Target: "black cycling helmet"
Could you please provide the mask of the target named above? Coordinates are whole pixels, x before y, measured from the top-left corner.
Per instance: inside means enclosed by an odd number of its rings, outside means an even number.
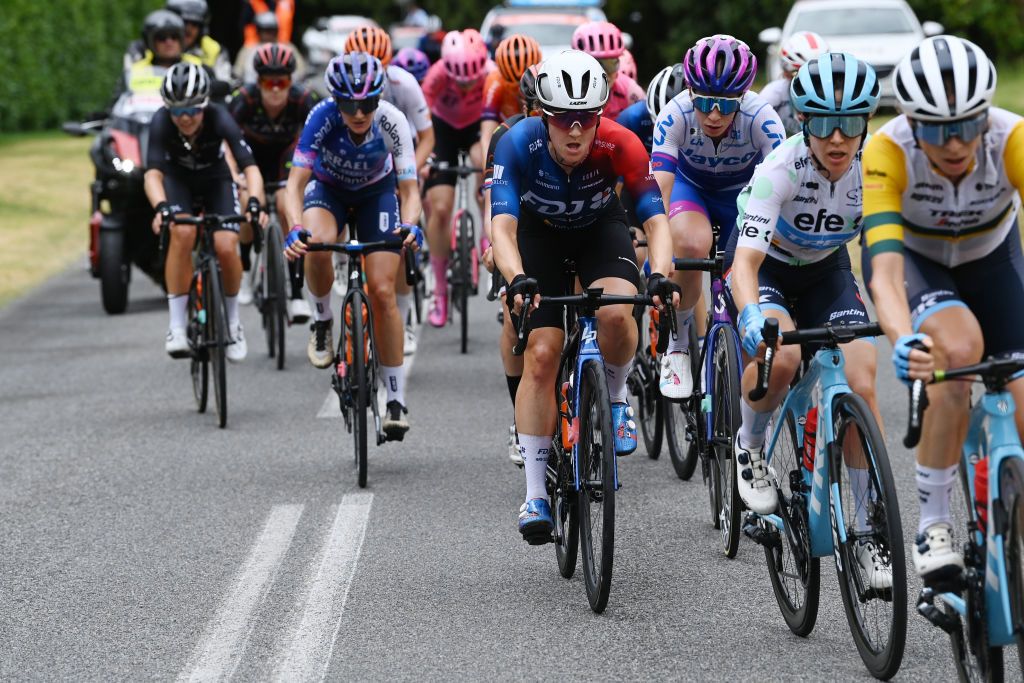
[[[526,68],[520,80],[520,94],[525,105],[528,111],[539,110],[540,106],[537,96],[536,86],[538,69],[538,65],[534,64]]]
[[[167,108],[178,107],[202,107],[207,105],[209,100],[210,80],[205,69],[200,65],[190,62],[178,62],[169,69],[164,78],[161,88],[161,96]]]
[[[259,31],[272,31],[277,32],[279,29],[279,24],[277,16],[272,11],[257,13],[253,22],[258,32]]]
[[[167,0],[166,9],[180,16],[184,21],[199,24],[205,26],[208,19],[208,6],[206,0]]]
[[[184,42],[184,21],[175,13],[164,9],[154,11],[147,15],[144,21],[142,31],[142,41],[150,51],[154,51],[154,39],[156,35],[170,33],[176,35],[180,42]]]
[[[279,43],[263,43],[256,48],[253,59],[254,69],[259,76],[289,75],[295,72],[297,66],[294,51],[286,45]]]

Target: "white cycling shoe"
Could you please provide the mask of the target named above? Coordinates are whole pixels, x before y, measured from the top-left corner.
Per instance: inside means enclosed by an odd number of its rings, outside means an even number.
[[[749,448],[741,446],[740,441],[736,437],[734,450],[737,472],[737,484],[740,496],[746,507],[757,514],[770,514],[776,511],[778,503],[777,493],[774,480],[774,473],[766,466],[763,455],[763,446],[756,448]]]
[[[315,321],[307,347],[307,355],[313,367],[324,368],[330,366],[334,358],[332,328],[333,320]]]
[[[404,355],[407,356],[413,355],[417,349],[417,336],[414,330],[409,326],[404,326]]]
[[[247,345],[242,324],[239,322],[230,326],[230,333],[231,341],[225,349],[225,355],[227,359],[232,362],[239,362],[245,359],[247,355]]]
[[[872,540],[862,543],[858,542],[854,544],[854,552],[866,583],[871,589],[882,590],[890,589],[893,584],[893,575],[891,563],[888,553],[882,551]]]
[[[176,328],[174,329],[169,329],[165,338],[165,351],[173,358],[186,358],[191,354],[186,332],[185,328]]]
[[[939,522],[929,526],[916,537],[912,552],[913,564],[918,575],[926,582],[955,578],[963,572],[964,568],[963,556],[956,549],[953,543],[953,529],[951,523]]]
[[[689,349],[684,351],[665,354],[662,359],[659,386],[662,396],[672,400],[682,400],[690,397],[693,390],[693,382],[691,374]]]
[[[516,429],[513,423],[509,428],[508,446],[509,460],[519,468],[524,468],[524,461],[519,448],[518,439]]]
[[[305,323],[311,318],[311,309],[308,302],[303,298],[296,299],[289,299],[287,306],[289,319],[293,323]]]
[[[250,271],[243,271],[237,296],[239,305],[249,305],[253,303],[252,275]]]

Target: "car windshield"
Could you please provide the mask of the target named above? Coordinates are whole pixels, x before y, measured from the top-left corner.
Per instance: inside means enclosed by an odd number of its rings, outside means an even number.
[[[515,33],[520,33],[534,38],[541,45],[570,45],[572,36],[578,25],[567,23],[516,23],[506,26],[504,35],[511,35]]]
[[[907,13],[898,8],[873,7],[869,8],[823,9],[805,10],[797,15],[791,32],[810,30],[826,36],[868,35],[892,33],[910,33],[916,31]]]

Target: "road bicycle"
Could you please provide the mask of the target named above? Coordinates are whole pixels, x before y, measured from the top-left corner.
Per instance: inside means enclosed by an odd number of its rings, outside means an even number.
[[[160,247],[165,250],[169,236],[170,223],[198,226],[198,236],[187,302],[187,335],[190,351],[190,370],[194,396],[199,413],[204,413],[207,407],[211,370],[213,377],[215,403],[219,428],[225,428],[227,423],[227,393],[225,348],[234,341],[228,338],[227,317],[221,270],[214,248],[213,233],[226,224],[238,223],[250,219],[242,215],[225,215],[205,214],[200,216],[178,216],[163,222]]]
[[[265,230],[256,222],[252,223],[254,234],[254,248],[259,258],[252,274],[253,302],[260,315],[262,328],[265,334],[269,357],[275,359],[278,371],[285,368],[285,331],[289,323],[287,306],[288,302],[287,287],[289,283],[288,268],[283,255],[283,239],[274,199],[274,192],[285,187],[288,181],[265,183],[265,189],[270,220]]]
[[[593,612],[600,613],[606,608],[611,585],[614,549],[615,495],[620,486],[614,442],[614,432],[603,358],[598,343],[597,309],[608,304],[652,305],[649,296],[605,295],[602,288],[589,288],[583,294],[541,298],[540,305],[562,306],[576,311],[566,314],[569,331],[561,356],[555,389],[559,413],[548,463],[546,479],[554,523],[552,538],[533,541],[539,543],[554,541],[558,566],[563,577],[570,578],[574,574],[581,540],[584,581],[589,604]],[[512,352],[518,355],[526,349],[529,314],[520,315],[517,330],[518,340]],[[575,283],[574,266],[567,266],[567,282]],[[665,315],[665,320],[674,322],[674,315]]]
[[[959,472],[961,504],[954,507],[954,515],[965,534],[961,544],[965,568],[961,575],[925,587],[918,598],[917,611],[949,635],[956,670],[960,681],[1001,681],[1004,676],[1003,647],[1016,643],[1018,658],[1024,671],[1024,453],[1015,422],[1016,403],[1005,386],[1024,370],[1024,359],[995,359],[982,363],[933,373],[932,382],[959,381],[982,382],[985,392],[971,410],[966,440],[962,446]],[[909,448],[915,447],[920,437],[923,413],[928,403],[923,383],[916,380],[911,389],[909,429],[904,444]]]
[[[399,248],[409,231],[403,230],[400,237],[371,242],[309,243],[306,248],[311,252],[324,251],[347,255],[348,284],[341,306],[341,329],[333,362],[332,387],[337,395],[347,431],[354,436],[354,459],[359,487],[366,488],[368,469],[367,454],[369,437],[368,414],[372,415],[373,432],[378,446],[386,442],[387,437],[382,428],[381,407],[378,397],[381,381],[371,306],[365,287],[363,271],[363,257],[371,252]],[[404,249],[406,277],[410,285],[415,276],[412,250]]]
[[[866,400],[851,391],[846,379],[845,360],[840,345],[883,333],[877,323],[858,323],[784,332],[781,345],[801,344],[806,354],[801,371],[772,420],[765,458],[779,495],[778,513],[765,515],[748,513],[743,531],[764,548],[772,587],[783,616],[792,633],[804,637],[814,629],[819,607],[820,558],[832,553],[847,621],[862,660],[873,677],[889,679],[900,669],[905,646],[907,623],[907,583],[901,517],[884,439]],[[765,395],[776,343],[766,324],[764,336],[768,349],[759,373],[756,400]],[[876,571],[874,583],[861,562],[871,563],[878,556],[892,573],[888,582]],[[808,361],[808,344],[818,347]]]

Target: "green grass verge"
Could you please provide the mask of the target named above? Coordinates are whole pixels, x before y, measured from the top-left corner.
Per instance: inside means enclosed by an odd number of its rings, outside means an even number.
[[[60,132],[0,135],[3,163],[0,167],[0,299],[1,307],[25,291],[64,269],[87,249],[87,224],[90,204],[88,186],[92,178],[92,168],[87,154],[90,139],[72,139]]]

